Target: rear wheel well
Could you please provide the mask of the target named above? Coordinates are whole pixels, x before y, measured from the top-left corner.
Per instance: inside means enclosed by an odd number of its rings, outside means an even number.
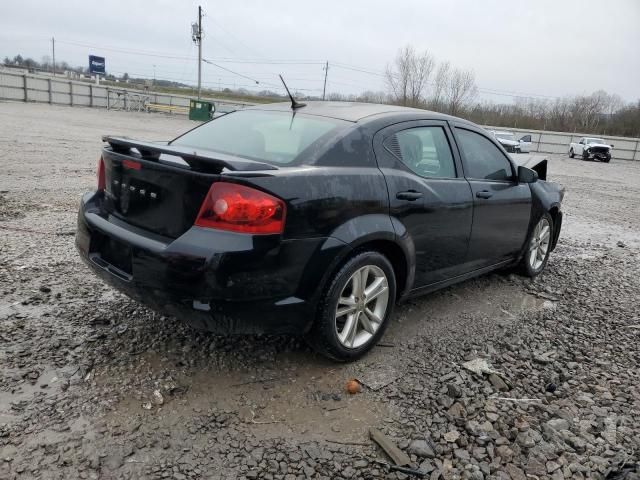
[[[554,250],[556,246],[558,239],[558,234],[557,232],[559,211],[559,207],[555,206],[548,210],[548,212],[552,219],[553,224],[552,227],[554,233],[551,246],[551,249]]]
[[[556,205],[549,210],[549,214],[551,215],[554,225],[554,229],[556,224],[557,226],[557,216],[559,212],[559,209]]]
[[[406,286],[407,276],[407,260],[405,254],[399,245],[389,240],[374,240],[358,246],[342,263],[346,262],[350,258],[364,251],[376,251],[386,256],[393,268],[396,279],[396,300],[403,293]]]

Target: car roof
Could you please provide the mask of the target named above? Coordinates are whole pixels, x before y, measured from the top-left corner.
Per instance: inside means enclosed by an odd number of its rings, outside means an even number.
[[[350,102],[314,101],[308,101],[304,107],[296,109],[296,112],[312,115],[323,116],[353,122],[359,122],[372,117],[378,118],[386,116],[405,115],[426,119],[458,121],[459,122],[470,123],[462,119],[432,111],[401,106],[382,104]],[[254,110],[273,111],[291,111],[291,102],[280,102],[279,103],[261,104],[250,107],[248,108]]]

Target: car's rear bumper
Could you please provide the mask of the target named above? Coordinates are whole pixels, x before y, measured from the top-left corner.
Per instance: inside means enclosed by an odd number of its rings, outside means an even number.
[[[248,333],[301,334],[308,330],[314,317],[325,270],[314,267],[323,263],[325,268],[345,245],[335,239],[318,238],[285,241],[276,236],[255,236],[193,227],[175,240],[157,236],[124,223],[101,212],[101,194],[85,194],[79,208],[76,246],[83,260],[98,276],[123,293],[161,313],[183,319],[197,327],[223,334]]]

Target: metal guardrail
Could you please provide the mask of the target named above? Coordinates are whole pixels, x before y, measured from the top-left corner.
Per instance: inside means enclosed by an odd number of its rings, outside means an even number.
[[[44,75],[16,73],[0,69],[0,100],[8,100],[44,103],[73,106],[100,107],[110,109],[133,111],[149,111],[149,105],[162,105],[168,107],[170,112],[177,113],[188,112],[191,96],[108,86]],[[225,112],[240,109],[254,104],[247,102],[235,101],[213,98],[203,98],[215,102],[217,111]]]
[[[517,138],[529,133],[532,137],[532,145],[531,152],[561,154],[568,154],[571,141],[578,143],[581,137],[591,137],[602,138],[606,143],[614,146],[611,152],[613,159],[640,161],[640,138],[596,135],[592,134],[560,132],[551,131],[531,130],[512,128],[488,126],[482,126],[488,130],[497,130],[514,132]]]

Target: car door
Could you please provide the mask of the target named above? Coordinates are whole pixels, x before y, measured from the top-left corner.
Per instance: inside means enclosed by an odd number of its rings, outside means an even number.
[[[451,278],[465,271],[464,261],[466,257],[471,228],[473,201],[469,184],[463,177],[459,158],[449,127],[445,121],[413,121],[399,123],[379,131],[374,137],[374,148],[379,167],[385,176],[390,200],[390,214],[396,226],[397,234],[407,235],[414,244],[416,269],[414,287],[418,288]]]
[[[577,155],[582,155],[583,153],[585,142],[585,138],[581,138],[578,143],[575,149],[574,150],[574,154]]]
[[[532,139],[531,134],[526,134],[528,135],[525,135],[519,139],[520,147],[520,151],[523,153],[528,153],[531,151]]]
[[[456,142],[460,150],[465,176],[471,187],[474,205],[473,216],[473,225],[468,249],[467,262],[476,269],[496,264],[515,257],[520,253],[527,235],[531,213],[531,192],[528,184],[518,184],[515,166],[499,146],[480,130],[466,125],[457,125],[454,129]]]

